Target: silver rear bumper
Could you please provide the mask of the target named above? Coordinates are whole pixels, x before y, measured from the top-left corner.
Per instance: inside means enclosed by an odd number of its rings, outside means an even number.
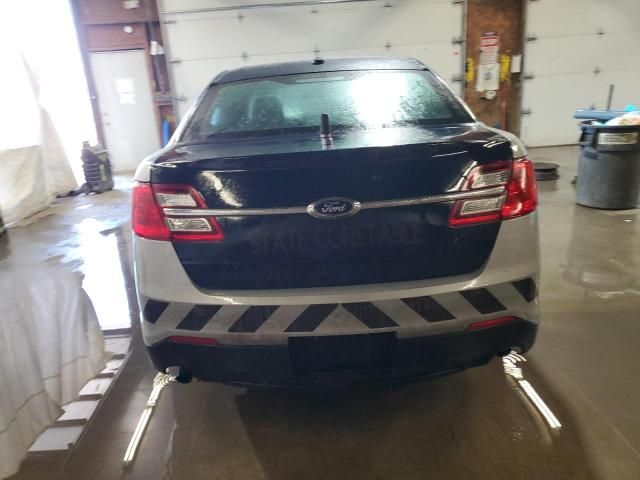
[[[539,267],[537,218],[536,213],[503,223],[492,254],[484,268],[474,274],[421,281],[357,286],[304,289],[237,291],[207,291],[197,288],[187,276],[171,244],[134,237],[134,248],[137,292],[142,316],[142,330],[145,344],[153,345],[173,335],[211,337],[226,345],[284,345],[291,336],[340,335],[394,331],[400,339],[464,331],[470,323],[496,317],[513,316],[534,323],[538,323],[538,309],[536,291]]]

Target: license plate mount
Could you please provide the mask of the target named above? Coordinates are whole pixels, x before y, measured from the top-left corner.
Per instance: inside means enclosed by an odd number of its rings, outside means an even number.
[[[289,350],[293,371],[300,373],[327,372],[345,370],[379,369],[390,368],[393,364],[397,340],[395,332],[383,332],[368,334],[333,336],[316,336],[294,337],[289,338]]]

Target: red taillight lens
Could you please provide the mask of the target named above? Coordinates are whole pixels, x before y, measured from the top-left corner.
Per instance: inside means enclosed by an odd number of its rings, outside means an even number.
[[[206,210],[207,206],[199,193],[190,186],[153,184],[137,184],[133,190],[132,227],[135,234],[144,238],[156,240],[219,242],[224,239],[223,231],[214,216],[199,215],[198,210]],[[187,215],[182,215],[183,210]]]
[[[150,184],[138,184],[133,188],[132,201],[132,229],[135,234],[143,238],[158,240],[171,240],[171,233],[164,222],[163,214],[156,202],[154,193]]]
[[[502,216],[503,220],[515,218],[523,216],[536,210],[537,206],[537,189],[534,169],[531,161],[526,159],[513,162],[511,178],[507,187],[507,196],[504,204],[502,208]]]
[[[477,191],[479,196],[474,198],[456,201],[452,210],[449,225],[454,227],[512,219],[528,214],[535,210],[537,205],[537,194],[534,171],[532,162],[528,158],[511,162],[497,162],[490,164],[477,166],[468,174],[463,187],[462,191]],[[504,187],[504,191],[496,194],[495,187]],[[481,196],[483,191],[487,191],[487,196]]]

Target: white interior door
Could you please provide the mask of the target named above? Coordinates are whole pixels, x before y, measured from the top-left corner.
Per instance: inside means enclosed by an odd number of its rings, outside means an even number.
[[[174,94],[179,100],[177,113],[182,116],[204,87],[221,71],[250,65],[312,59],[317,56],[332,58],[356,56],[391,56],[416,58],[431,67],[459,93],[462,83],[452,81],[463,74],[463,45],[457,41],[463,36],[464,3],[451,0],[389,0],[318,2],[234,0],[160,0],[159,5],[164,27],[164,39],[172,74]],[[255,8],[242,8],[251,5]]]
[[[576,143],[578,138],[577,120],[573,118],[575,110],[593,108],[605,110],[610,83],[615,85],[612,107],[619,110],[629,103],[640,104],[640,55],[637,48],[640,43],[640,0],[540,0],[527,2],[526,31],[528,39],[525,43],[524,67],[526,76],[523,87],[523,110],[530,113],[522,116],[522,137],[529,146],[544,146]]]
[[[122,172],[135,170],[142,159],[160,148],[160,140],[155,118],[147,64],[144,51],[140,50],[97,53],[91,53],[91,64],[97,92],[105,139],[114,171]]]

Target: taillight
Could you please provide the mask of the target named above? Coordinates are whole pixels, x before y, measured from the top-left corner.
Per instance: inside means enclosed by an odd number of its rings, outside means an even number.
[[[452,209],[449,225],[455,227],[506,220],[523,216],[535,210],[537,205],[537,193],[534,172],[532,162],[527,159],[523,159],[510,162],[505,161],[476,166],[468,173],[461,191],[470,191],[479,193],[477,197],[456,201]],[[504,187],[496,193],[496,188]],[[487,195],[483,197],[482,192],[486,191]]]
[[[537,190],[534,167],[532,162],[527,159],[517,161],[513,162],[511,178],[507,187],[507,196],[504,204],[502,208],[502,218],[505,220],[523,216],[536,210],[537,206]]]
[[[133,188],[132,201],[132,228],[135,234],[141,237],[156,240],[171,240],[171,233],[165,224],[161,210],[156,202],[154,194],[150,184],[138,184]]]
[[[203,213],[199,215],[197,210],[206,210],[207,206],[198,192],[190,186],[154,184],[137,184],[133,190],[132,221],[132,228],[135,234],[141,237],[155,240],[217,242],[222,241],[224,237],[222,230],[215,217]],[[177,211],[189,209],[189,215],[184,216],[174,214]],[[174,212],[170,215],[165,214],[165,209],[170,209]]]

